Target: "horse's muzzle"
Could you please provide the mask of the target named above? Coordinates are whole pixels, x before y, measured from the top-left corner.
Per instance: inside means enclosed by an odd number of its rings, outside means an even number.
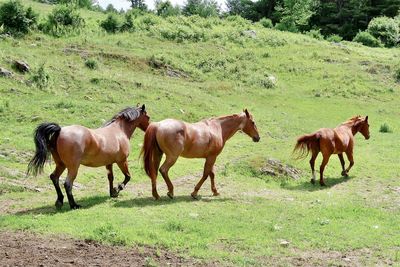
[[[259,142],[260,141],[260,137],[258,135],[257,137],[254,137],[251,139],[255,142]]]

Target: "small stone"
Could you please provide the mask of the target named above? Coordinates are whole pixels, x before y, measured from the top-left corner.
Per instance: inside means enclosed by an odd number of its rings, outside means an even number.
[[[281,240],[280,242],[280,246],[284,247],[288,247],[290,244],[290,242],[286,240]]]
[[[7,77],[11,77],[13,75],[12,72],[8,70],[1,67],[0,68],[0,76]]]
[[[30,66],[25,62],[21,60],[15,60],[14,63],[15,68],[21,72],[23,73],[25,72],[29,72],[30,70]]]

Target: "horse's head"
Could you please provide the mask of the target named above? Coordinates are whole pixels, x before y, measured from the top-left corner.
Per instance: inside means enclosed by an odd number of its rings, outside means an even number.
[[[368,116],[367,116],[364,118],[360,120],[362,121],[358,122],[358,131],[364,136],[367,141],[370,137],[369,129]]]
[[[253,116],[249,113],[247,109],[244,110],[245,115],[245,119],[243,129],[242,127],[242,131],[252,138],[253,141],[255,142],[259,142],[260,138],[257,127],[253,119]]]
[[[137,120],[137,128],[138,126],[141,130],[146,131],[147,128],[150,122],[150,118],[147,114],[144,103],[140,109],[140,115],[138,119]]]

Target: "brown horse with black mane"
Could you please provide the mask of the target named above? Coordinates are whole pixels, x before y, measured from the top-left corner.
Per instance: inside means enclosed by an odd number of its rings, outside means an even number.
[[[359,132],[368,140],[370,137],[369,130],[368,117],[355,116],[333,129],[329,128],[324,128],[320,129],[314,133],[299,137],[293,152],[299,152],[298,158],[305,158],[311,150],[311,155],[310,164],[312,172],[312,176],[311,183],[315,184],[315,173],[314,166],[317,156],[321,151],[323,158],[320,168],[320,185],[325,186],[323,175],[324,169],[329,160],[330,156],[337,153],[342,167],[342,176],[347,177],[349,171],[354,164],[353,155],[354,139],[354,135]],[[345,153],[350,163],[347,169],[345,169],[345,162],[342,154]]]
[[[121,111],[117,114],[101,128],[95,129],[89,129],[85,127],[77,125],[62,127],[55,123],[44,123],[39,125],[36,129],[34,135],[36,150],[35,154],[28,166],[28,174],[31,173],[35,175],[42,172],[45,163],[50,152],[56,164],[54,172],[49,176],[53,183],[58,196],[55,204],[58,209],[62,207],[64,198],[59,185],[59,178],[67,167],[68,172],[64,185],[67,195],[69,203],[71,209],[76,209],[80,207],[74,200],[72,193],[72,189],[73,183],[77,175],[80,164],[91,167],[95,167],[106,166],[108,174],[110,197],[117,197],[120,190],[124,188],[130,179],[127,160],[130,149],[130,145],[129,141],[136,127],[145,131],[150,123],[144,105],[139,108],[127,108]],[[113,182],[114,178],[112,168],[113,163],[116,163],[123,173],[125,177],[123,183],[119,184],[118,188],[113,188]]]
[[[206,158],[203,175],[191,195],[195,199],[199,190],[206,179],[210,176],[211,184],[211,189],[214,196],[219,195],[214,183],[214,172],[213,167],[217,157],[222,151],[227,140],[233,136],[239,130],[241,130],[253,139],[257,143],[260,139],[258,131],[251,114],[245,109],[243,113],[202,120],[193,124],[178,120],[172,119],[168,119],[158,122],[150,124],[146,131],[142,151],[144,162],[145,171],[151,179],[152,185],[152,194],[155,199],[159,199],[156,186],[157,173],[163,153],[166,153],[166,158],[159,170],[167,185],[168,189],[167,195],[173,199],[173,186],[168,175],[168,171],[175,163],[179,156],[187,158]]]

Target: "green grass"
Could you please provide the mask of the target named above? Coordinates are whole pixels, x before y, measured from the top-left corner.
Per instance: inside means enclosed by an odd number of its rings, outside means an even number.
[[[273,258],[283,259],[320,251],[337,251],[344,253],[366,249],[373,251],[371,258],[360,256],[365,265],[379,264],[383,258],[399,265],[400,229],[398,159],[400,155],[397,145],[400,139],[398,131],[388,134],[380,133],[382,123],[398,128],[400,87],[393,74],[398,67],[399,49],[369,48],[347,42],[338,45],[297,34],[280,32],[249,24],[235,30],[235,24],[212,22],[204,41],[167,40],[158,33],[161,29],[173,27],[173,22],[157,18],[159,24],[131,33],[105,34],[96,23],[105,18],[104,14],[81,10],[88,24],[80,35],[60,38],[34,33],[22,39],[5,38],[0,41],[0,66],[10,68],[10,60],[25,59],[36,72],[42,65],[49,76],[47,87],[29,86],[30,75],[15,74],[13,78],[0,78],[0,190],[1,215],[0,227],[4,229],[26,230],[48,234],[65,234],[79,238],[89,238],[107,243],[128,245],[141,244],[166,248],[183,255],[238,265],[261,265]],[[163,180],[159,179],[159,192],[163,197],[158,203],[151,198],[150,184],[138,159],[143,133],[138,129],[131,141],[130,170],[133,178],[117,200],[108,198],[108,182],[104,168],[93,169],[81,167],[77,181],[83,188],[74,190],[75,198],[85,208],[69,212],[67,203],[59,213],[53,206],[56,196],[48,177],[54,165],[46,166],[44,174],[36,178],[25,176],[26,165],[33,152],[32,130],[42,121],[55,121],[62,125],[79,124],[94,128],[99,127],[121,109],[144,102],[153,122],[171,117],[193,122],[209,117],[240,112],[244,107],[253,113],[261,136],[261,143],[254,143],[246,135],[238,134],[229,141],[217,161],[216,183],[221,192],[221,197],[209,198],[211,193],[207,181],[199,193],[204,197],[199,201],[192,201],[190,194],[202,170],[203,160],[180,159],[169,173],[176,185],[176,199],[168,200]],[[328,188],[309,185],[310,174],[308,160],[293,161],[291,154],[297,136],[325,127],[334,127],[354,115],[369,115],[371,138],[364,141],[361,135],[356,135],[355,164],[348,179],[340,178],[340,164],[336,156],[332,156],[325,173]],[[258,170],[268,158],[278,159],[303,171],[300,181],[262,175]],[[163,69],[153,68],[148,60],[156,60],[187,74],[188,78],[169,77]],[[32,5],[43,17],[51,10],[51,6],[25,1]],[[240,36],[241,29],[247,27],[256,29],[257,40]],[[268,75],[276,76],[277,84],[272,88],[263,88],[263,82]],[[29,191],[14,185],[14,181],[42,188],[40,192]],[[88,59],[95,59],[98,67],[92,70],[85,65]],[[280,240],[289,240],[289,248],[280,247]],[[116,169],[117,180],[122,180],[122,175]],[[207,20],[193,23],[199,25]]]

